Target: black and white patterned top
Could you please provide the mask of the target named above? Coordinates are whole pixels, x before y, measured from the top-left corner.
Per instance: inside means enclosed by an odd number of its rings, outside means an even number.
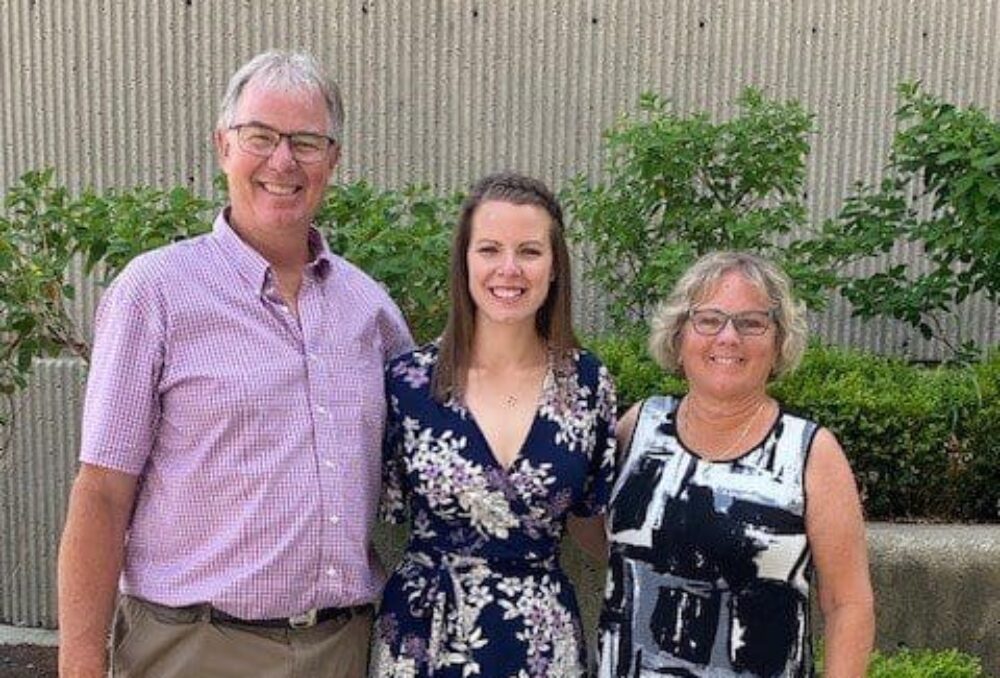
[[[600,622],[600,677],[639,676],[809,676],[813,673],[809,627],[809,589],[812,572],[810,549],[805,533],[804,468],[818,425],[782,410],[763,439],[739,457],[721,462],[706,460],[684,446],[676,432],[677,398],[656,396],[643,403],[628,452],[612,492],[609,516],[611,551],[606,594]]]

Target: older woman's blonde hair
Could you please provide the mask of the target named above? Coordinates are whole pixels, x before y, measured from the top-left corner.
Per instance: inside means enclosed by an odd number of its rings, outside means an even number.
[[[691,308],[710,296],[723,276],[730,272],[736,272],[742,275],[769,298],[772,304],[776,329],[775,338],[777,353],[770,377],[776,378],[794,370],[800,362],[806,346],[808,333],[804,305],[793,296],[790,279],[780,268],[771,262],[751,253],[722,251],[707,254],[694,263],[677,282],[668,297],[658,305],[651,319],[651,332],[648,344],[651,355],[664,370],[683,376],[683,368],[679,359],[681,334]]]

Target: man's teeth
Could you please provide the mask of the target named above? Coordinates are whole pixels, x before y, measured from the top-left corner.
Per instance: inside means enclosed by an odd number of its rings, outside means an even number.
[[[282,195],[289,195],[295,192],[297,187],[293,186],[267,183],[262,183],[263,186],[267,192]]]
[[[736,364],[742,362],[742,359],[735,357],[713,356],[711,359],[713,362],[725,364]]]

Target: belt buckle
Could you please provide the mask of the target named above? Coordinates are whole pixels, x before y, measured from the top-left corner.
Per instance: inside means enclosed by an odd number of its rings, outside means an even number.
[[[312,608],[312,609],[297,615],[289,617],[288,620],[289,626],[294,629],[303,629],[315,626],[317,622],[317,608]]]

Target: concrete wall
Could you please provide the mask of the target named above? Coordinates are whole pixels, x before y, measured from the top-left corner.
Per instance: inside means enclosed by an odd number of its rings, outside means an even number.
[[[833,215],[856,180],[872,181],[880,175],[893,130],[894,86],[904,80],[921,80],[926,89],[960,105],[974,104],[1000,115],[1000,4],[994,0],[533,0],[233,0],[154,2],[143,0],[3,0],[0,17],[0,192],[27,170],[54,165],[59,180],[74,189],[133,185],[186,186],[208,193],[216,169],[209,141],[218,102],[230,72],[254,53],[272,46],[307,49],[319,55],[343,85],[347,107],[345,153],[339,180],[366,179],[386,187],[424,181],[443,189],[461,188],[490,169],[516,167],[559,185],[579,171],[596,177],[601,160],[600,135],[622,112],[634,111],[641,91],[653,90],[668,96],[680,111],[705,110],[717,118],[733,112],[732,101],[747,85],[759,86],[771,97],[799,99],[816,117],[817,129],[808,166],[807,203],[815,220]],[[836,299],[827,312],[812,319],[815,331],[828,340],[923,359],[935,358],[940,350],[903,325],[852,320],[845,302]],[[965,305],[958,322],[968,336],[990,344],[1000,341],[999,310],[979,299]],[[579,285],[578,321],[592,330],[604,322],[597,289]],[[88,326],[96,295],[84,291],[74,303],[79,322]],[[919,250],[901,247],[893,256],[917,268],[924,265]],[[872,259],[862,269],[869,273],[882,264]]]
[[[64,520],[70,486],[75,475],[85,371],[80,361],[62,360],[41,361],[28,389],[14,402],[15,427],[6,431],[0,428],[0,502],[0,622],[25,626],[53,628],[56,624],[55,605],[56,591],[55,568],[58,540]]]
[[[873,580],[876,594],[878,647],[887,650],[903,647],[959,648],[981,657],[989,675],[1000,675],[1000,525],[901,525],[879,523],[868,525],[868,538],[871,551]]]

